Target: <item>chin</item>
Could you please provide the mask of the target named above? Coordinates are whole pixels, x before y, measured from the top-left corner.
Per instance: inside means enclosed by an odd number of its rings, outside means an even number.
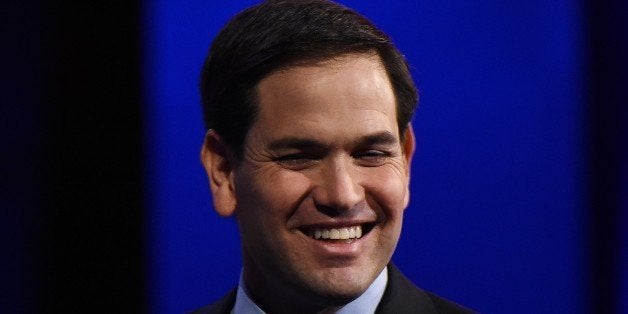
[[[367,276],[364,271],[355,274],[352,272],[347,273],[346,270],[340,270],[336,269],[331,272],[317,278],[308,284],[306,289],[314,293],[319,300],[323,300],[328,305],[343,305],[355,299],[364,293],[375,279],[378,274]]]

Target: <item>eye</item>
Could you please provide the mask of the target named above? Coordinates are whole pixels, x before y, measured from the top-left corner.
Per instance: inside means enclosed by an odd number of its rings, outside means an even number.
[[[294,154],[288,154],[279,156],[273,159],[275,162],[281,166],[293,170],[298,170],[305,169],[314,165],[321,159],[317,156],[300,153],[296,153]]]
[[[386,151],[376,150],[367,150],[361,152],[355,153],[353,156],[361,165],[369,167],[374,167],[383,165],[391,155],[391,153]]]

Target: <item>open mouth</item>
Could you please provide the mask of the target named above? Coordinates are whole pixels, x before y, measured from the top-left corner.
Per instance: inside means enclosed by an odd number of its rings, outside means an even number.
[[[363,236],[369,233],[373,228],[375,224],[363,224],[361,225],[332,228],[314,227],[303,231],[310,237],[316,240],[329,241],[350,241],[359,239]]]

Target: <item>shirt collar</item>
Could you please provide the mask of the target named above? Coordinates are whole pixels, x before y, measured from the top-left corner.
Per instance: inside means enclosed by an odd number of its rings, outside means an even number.
[[[354,300],[338,309],[335,313],[338,314],[361,313],[374,313],[384,293],[388,279],[387,267],[386,266],[374,281],[364,293]],[[236,297],[235,305],[231,312],[233,314],[265,314],[248,296],[244,287],[244,282],[242,273],[241,271]]]

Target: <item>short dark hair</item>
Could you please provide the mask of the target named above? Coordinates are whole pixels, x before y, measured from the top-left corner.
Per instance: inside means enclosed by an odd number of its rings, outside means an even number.
[[[385,33],[375,27],[373,23],[355,11],[330,1],[320,0],[270,0],[247,9],[236,15],[221,31],[215,39],[202,69],[200,87],[205,126],[219,134],[230,148],[241,158],[246,135],[255,119],[257,111],[256,87],[263,78],[278,70],[300,65],[313,64],[350,53],[372,53],[380,58],[385,68],[395,96],[397,122],[402,137],[418,103],[418,95],[405,59]]]

